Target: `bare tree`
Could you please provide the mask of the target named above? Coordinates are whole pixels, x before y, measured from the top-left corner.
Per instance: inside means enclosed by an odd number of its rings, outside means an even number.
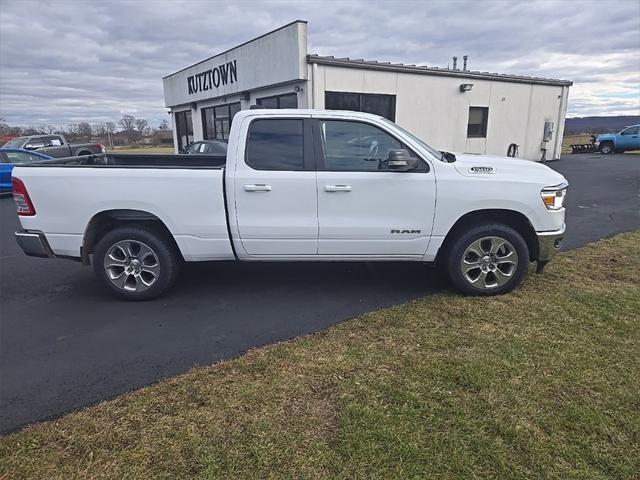
[[[55,127],[51,125],[45,125],[45,124],[38,126],[38,128],[43,134],[51,134],[55,133],[56,129]]]
[[[92,133],[92,129],[91,125],[87,122],[82,122],[78,124],[76,132],[78,136],[83,137],[91,137]]]
[[[0,135],[11,135],[15,129],[11,127],[7,124],[5,119],[2,117],[0,117]]]
[[[23,129],[22,135],[36,135],[41,134],[41,131],[37,128],[34,126],[30,126]]]
[[[148,125],[148,122],[144,119],[136,119],[135,122],[136,127],[140,134],[140,135],[144,135],[146,129]]]
[[[93,134],[98,137],[101,137],[106,135],[107,131],[105,123],[97,123],[92,125]]]
[[[158,130],[168,130],[169,128],[169,122],[165,119],[163,119],[160,123]]]
[[[134,116],[130,115],[124,115],[118,122],[124,131],[131,131],[135,129],[136,124],[136,120]]]

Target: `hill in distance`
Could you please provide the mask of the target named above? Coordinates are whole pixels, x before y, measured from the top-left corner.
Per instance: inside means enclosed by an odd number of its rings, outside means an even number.
[[[589,117],[582,117],[566,118],[565,123],[565,135],[589,134],[610,133],[617,132],[630,125],[640,124],[640,116],[591,116]]]

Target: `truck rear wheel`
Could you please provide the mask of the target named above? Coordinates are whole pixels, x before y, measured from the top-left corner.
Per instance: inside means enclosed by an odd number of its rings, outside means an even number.
[[[529,252],[526,242],[518,232],[507,225],[501,224],[492,224],[472,227],[457,238],[448,250],[445,260],[445,267],[452,284],[460,291],[468,295],[496,295],[509,292],[519,285],[527,273],[529,260]]]
[[[177,276],[180,262],[174,246],[162,233],[150,228],[130,227],[118,227],[105,235],[96,245],[93,260],[94,271],[98,277],[117,297],[127,300],[147,300],[159,296],[173,284]]]

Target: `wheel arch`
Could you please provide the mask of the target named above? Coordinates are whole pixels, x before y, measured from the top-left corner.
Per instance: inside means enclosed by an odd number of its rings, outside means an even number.
[[[181,252],[172,234],[164,222],[158,217],[152,213],[143,210],[127,209],[114,209],[102,211],[94,215],[88,223],[84,233],[81,251],[81,262],[86,265],[90,264],[89,255],[94,253],[95,246],[101,237],[109,231],[120,226],[127,226],[146,227],[162,233],[172,244],[178,253],[182,256]]]
[[[466,213],[457,220],[446,235],[442,245],[439,250],[436,261],[444,257],[446,253],[453,243],[453,240],[463,231],[475,226],[491,223],[501,223],[509,226],[514,229],[522,236],[526,243],[529,250],[530,261],[535,260],[538,256],[538,243],[535,229],[527,217],[519,211],[507,209],[483,209]]]

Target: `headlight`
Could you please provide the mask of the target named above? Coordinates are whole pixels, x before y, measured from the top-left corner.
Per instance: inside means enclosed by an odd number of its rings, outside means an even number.
[[[559,210],[563,207],[566,196],[568,184],[564,183],[563,184],[549,187],[545,187],[541,192],[541,197],[545,206],[549,210]]]

